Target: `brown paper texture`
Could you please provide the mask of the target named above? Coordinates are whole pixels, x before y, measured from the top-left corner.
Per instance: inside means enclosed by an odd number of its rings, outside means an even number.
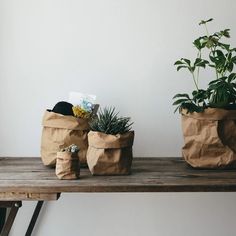
[[[182,126],[184,138],[184,145],[182,149],[183,156],[186,161],[193,167],[198,168],[228,168],[233,166],[236,162],[236,111],[232,110],[228,110],[208,108],[204,112],[200,113],[187,113],[185,109],[182,112]]]
[[[43,127],[41,141],[41,157],[44,165],[49,166],[55,166],[56,162],[56,154],[62,149],[69,146],[69,145],[74,144],[78,146],[80,150],[78,153],[78,158],[80,159],[80,163],[82,164],[86,163],[86,156],[88,145],[88,141],[87,137],[89,129],[88,119],[81,119],[71,116],[66,116],[52,112],[46,111],[43,118]]]
[[[102,133],[98,132],[90,131],[88,135],[89,146],[87,154],[87,162],[90,170],[93,175],[125,175],[130,174],[131,170],[132,160],[133,158],[132,147],[134,139],[134,132],[132,131],[126,133],[121,135],[109,135]]]
[[[57,152],[56,167],[55,173],[59,179],[67,179],[65,180],[74,179],[78,179],[80,174],[80,169],[79,160],[76,154],[68,152],[64,151],[66,152]]]

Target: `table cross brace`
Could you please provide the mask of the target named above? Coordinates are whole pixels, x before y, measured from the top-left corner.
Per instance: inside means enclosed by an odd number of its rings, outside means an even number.
[[[0,207],[3,214],[2,215],[2,216],[4,219],[0,219],[6,222],[4,224],[1,229],[0,227],[1,236],[8,236],[14,222],[16,216],[19,209],[22,205],[22,202],[20,201],[0,201]],[[38,201],[38,202],[35,208],[34,212],[27,230],[25,236],[31,236],[32,233],[37,220],[41,209],[43,204],[43,201]],[[10,211],[8,216],[6,220],[5,219],[4,213],[5,213],[4,208],[10,208]]]

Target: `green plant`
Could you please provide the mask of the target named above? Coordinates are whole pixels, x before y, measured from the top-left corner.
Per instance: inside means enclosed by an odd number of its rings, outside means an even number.
[[[79,152],[79,147],[77,145],[73,144],[71,144],[71,145],[65,148],[61,149],[61,152],[68,152],[75,153]]]
[[[176,101],[172,104],[177,106],[175,112],[182,109],[186,109],[190,112],[200,112],[209,107],[214,108],[235,109],[236,97],[236,86],[235,81],[236,77],[236,73],[233,73],[233,69],[236,62],[236,48],[231,48],[230,44],[223,43],[222,40],[230,37],[229,33],[230,29],[226,29],[209,35],[207,24],[213,20],[212,18],[206,21],[202,20],[199,24],[204,26],[207,34],[194,40],[193,44],[197,51],[197,56],[195,60],[190,60],[183,57],[174,64],[177,68],[177,72],[181,69],[187,69],[191,73],[195,88],[191,95],[185,93],[177,94],[172,98]],[[201,68],[210,68],[214,70],[215,77],[208,85],[207,89],[199,89],[199,77]],[[208,55],[206,59],[203,58],[204,55]]]
[[[91,130],[93,131],[102,132],[102,133],[115,135],[118,134],[123,134],[131,130],[131,125],[134,124],[130,122],[130,118],[128,117],[120,117],[118,116],[118,112],[115,112],[115,108],[113,107],[109,107],[111,108],[105,108],[98,113],[98,117],[93,120],[90,124]]]

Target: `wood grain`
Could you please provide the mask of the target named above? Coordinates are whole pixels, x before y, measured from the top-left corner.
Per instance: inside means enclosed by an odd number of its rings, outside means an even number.
[[[23,192],[25,193],[17,192],[0,192],[0,201],[22,201],[33,200],[38,201],[42,200],[49,201],[54,200],[58,200],[60,196],[60,194],[56,193],[35,193]]]
[[[211,192],[236,191],[236,170],[197,170],[190,167],[180,158],[134,158],[132,168],[132,174],[128,176],[92,176],[87,168],[81,169],[80,179],[76,180],[58,180],[54,169],[43,166],[40,158],[10,158],[0,158],[0,197],[7,193],[21,193],[30,196],[34,196],[31,194],[48,194],[52,193],[75,192]]]

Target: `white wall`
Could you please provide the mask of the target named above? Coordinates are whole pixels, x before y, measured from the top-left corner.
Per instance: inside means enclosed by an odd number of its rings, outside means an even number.
[[[211,17],[216,19],[211,25],[212,30],[232,28],[232,43],[236,45],[235,13],[236,4],[234,0],[217,1],[213,0],[177,0],[158,0],[19,0],[0,0],[0,106],[1,110],[0,127],[0,156],[39,156],[40,150],[41,119],[45,108],[51,108],[58,100],[67,100],[68,92],[72,90],[97,94],[99,104],[116,106],[120,113],[132,117],[136,134],[134,149],[135,156],[180,156],[182,142],[179,115],[173,113],[172,98],[175,93],[192,89],[192,81],[187,73],[176,73],[173,62],[182,56],[191,57],[196,54],[190,42],[205,31],[198,24],[199,20]],[[35,235],[52,236],[79,235],[86,236],[119,235],[140,236],[144,235],[183,236],[210,236],[235,235],[236,204],[236,193],[169,193],[161,194],[152,194],[64,194],[58,202],[51,202],[46,205],[35,230]],[[24,203],[26,207],[21,209],[11,235],[16,236],[22,235],[27,226],[26,222],[33,210],[33,203]],[[205,74],[202,83],[206,83],[211,74]]]

